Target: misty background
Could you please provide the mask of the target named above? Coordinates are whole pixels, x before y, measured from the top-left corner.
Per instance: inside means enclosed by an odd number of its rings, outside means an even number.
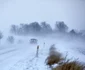
[[[17,25],[21,23],[29,23],[37,21],[38,22],[46,21],[48,23],[53,27],[55,26],[53,25],[57,22],[55,21],[64,21],[65,24],[71,29],[84,30],[85,28],[84,29],[85,23],[85,0],[0,0],[0,30],[8,30],[9,27],[13,24],[17,24]]]
[[[48,68],[45,61],[49,56],[49,51],[50,47],[54,47],[65,57],[65,62],[67,57],[67,61],[72,58],[72,60],[77,60],[85,65],[85,26],[85,0],[0,0],[0,69],[3,70],[35,70],[48,70]],[[63,62],[59,62],[60,65]],[[39,58],[34,56],[39,56]],[[55,62],[54,59],[53,62]],[[38,52],[39,50],[39,54]]]

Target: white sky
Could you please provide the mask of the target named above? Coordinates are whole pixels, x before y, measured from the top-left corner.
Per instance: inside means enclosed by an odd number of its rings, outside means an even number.
[[[9,26],[9,25],[13,24],[28,23],[36,21],[40,22],[44,21],[48,21],[46,22],[49,23],[53,26],[54,25],[56,21],[64,21],[70,28],[79,29],[79,30],[81,29],[85,29],[85,0],[0,0],[0,30],[5,30],[3,29],[7,30]]]

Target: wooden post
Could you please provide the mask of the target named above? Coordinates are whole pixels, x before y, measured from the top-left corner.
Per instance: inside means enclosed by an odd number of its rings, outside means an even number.
[[[43,47],[44,49],[45,46],[45,41]]]
[[[38,57],[39,51],[39,44],[37,47],[36,57]]]

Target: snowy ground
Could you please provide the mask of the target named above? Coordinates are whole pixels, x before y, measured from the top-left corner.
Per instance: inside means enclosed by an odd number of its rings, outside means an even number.
[[[17,43],[17,40],[16,43],[11,45],[12,44],[8,44],[6,43],[1,45],[0,48],[0,70],[49,70],[45,63],[45,60],[48,55],[49,49],[52,44],[55,44],[58,51],[59,51],[65,55],[66,55],[67,52],[68,54],[68,58],[70,58],[77,59],[77,57],[79,61],[84,62],[85,64],[84,58],[85,60],[85,50],[83,49],[85,49],[84,45],[85,47],[84,41],[78,40],[73,40],[73,41],[66,39],[68,40],[63,39],[53,38],[37,38],[38,40],[38,45],[40,46],[39,53],[39,57],[36,57],[36,49],[37,45],[33,45],[29,44],[29,39],[31,38],[22,38],[22,43]],[[45,46],[44,44],[45,41]]]

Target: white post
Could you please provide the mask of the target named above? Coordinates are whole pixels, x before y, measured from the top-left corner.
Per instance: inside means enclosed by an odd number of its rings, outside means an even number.
[[[36,57],[38,57],[39,51],[39,44],[37,47]]]

